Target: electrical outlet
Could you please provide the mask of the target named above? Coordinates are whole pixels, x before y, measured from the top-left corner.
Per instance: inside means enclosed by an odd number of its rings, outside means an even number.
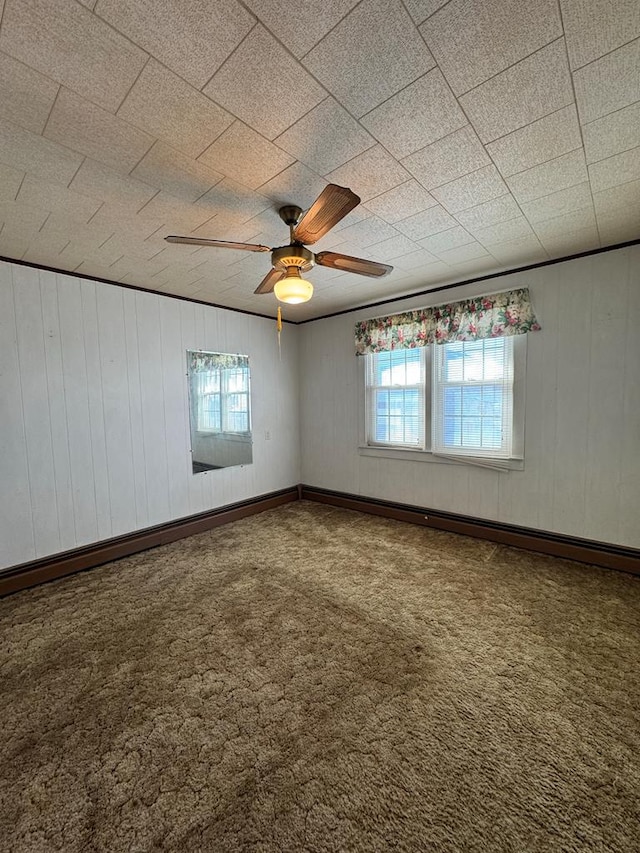
[[[267,441],[271,440],[271,434],[269,430],[265,430],[264,435],[265,440]]]

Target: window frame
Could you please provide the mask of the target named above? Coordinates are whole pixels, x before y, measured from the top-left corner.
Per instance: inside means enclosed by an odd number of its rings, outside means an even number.
[[[433,348],[443,344],[435,344],[424,347],[425,369],[425,391],[424,395],[425,415],[425,446],[421,448],[408,447],[388,444],[384,445],[368,443],[368,419],[367,380],[369,354],[356,360],[366,362],[358,371],[359,410],[361,414],[359,421],[359,430],[358,453],[362,456],[376,457],[441,464],[469,465],[492,469],[497,471],[524,470],[525,408],[526,380],[527,334],[513,336],[513,436],[511,457],[493,457],[433,452],[431,444],[432,394]]]

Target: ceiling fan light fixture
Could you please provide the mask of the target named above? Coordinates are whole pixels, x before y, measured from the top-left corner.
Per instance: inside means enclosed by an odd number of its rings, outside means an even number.
[[[308,301],[313,296],[313,286],[309,281],[305,280],[301,277],[299,268],[294,266],[288,266],[285,276],[275,284],[274,291],[276,298],[281,302],[291,304],[298,304]]]

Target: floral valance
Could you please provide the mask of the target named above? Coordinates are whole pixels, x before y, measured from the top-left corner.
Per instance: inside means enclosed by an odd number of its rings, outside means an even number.
[[[356,324],[355,331],[356,355],[383,352],[391,350],[421,347],[429,345],[457,341],[472,341],[486,338],[524,334],[541,328],[534,313],[530,300],[528,287],[490,295],[363,321]]]
[[[191,373],[195,372],[210,371],[224,369],[246,368],[248,364],[248,357],[245,355],[240,355],[199,351],[188,351],[188,368]]]

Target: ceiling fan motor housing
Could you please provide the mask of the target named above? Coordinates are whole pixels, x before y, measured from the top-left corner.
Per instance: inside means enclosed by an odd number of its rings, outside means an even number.
[[[285,271],[290,267],[296,267],[302,272],[310,270],[314,265],[314,256],[312,252],[303,246],[295,244],[274,249],[272,253],[272,264],[274,268]]]

